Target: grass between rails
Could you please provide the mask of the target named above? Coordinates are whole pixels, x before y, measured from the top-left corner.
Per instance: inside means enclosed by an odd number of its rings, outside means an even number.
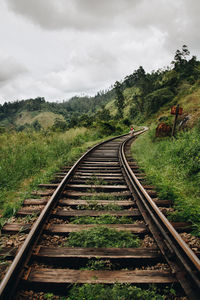
[[[87,205],[79,205],[78,204],[77,209],[82,210],[86,209],[89,210],[99,210],[114,211],[118,211],[123,209],[124,208],[115,204],[103,205],[98,204],[97,200],[85,200],[87,201]]]
[[[59,300],[108,300],[106,299],[113,300],[157,300],[174,299],[175,293],[174,289],[171,287],[167,287],[161,290],[155,289],[153,285],[147,289],[143,289],[129,284],[121,284],[117,283],[112,285],[96,284],[85,284],[81,285],[75,284],[69,291],[69,295],[65,297],[60,297]],[[56,296],[55,299],[53,294],[45,294],[45,299],[51,300],[58,299]]]
[[[197,126],[191,130],[179,133],[176,139],[169,138],[159,139],[155,139],[155,129],[152,129],[144,135],[139,137],[132,145],[132,153],[134,158],[138,161],[139,165],[145,172],[149,181],[150,182],[157,187],[159,197],[162,199],[169,199],[174,201],[174,205],[175,211],[169,215],[169,219],[176,221],[191,221],[194,227],[194,234],[200,236],[200,204],[199,200],[200,192],[200,126]]]
[[[42,132],[33,132],[7,133],[0,135],[0,207],[0,211],[3,212],[3,216],[8,217],[14,214],[19,207],[23,199],[29,196],[31,191],[36,188],[39,183],[44,182],[48,182],[56,171],[63,165],[71,164],[72,162],[76,160],[90,147],[100,141],[98,134],[84,128],[72,129],[64,133]]]
[[[86,265],[85,267],[81,268],[81,270],[112,270],[116,269],[115,264],[110,261],[112,260],[106,259],[106,260],[98,258],[97,256],[95,259],[90,259]]]
[[[95,189],[90,189],[86,192],[90,193],[94,193],[93,194],[92,196],[83,196],[82,195],[81,200],[91,201],[104,200],[124,200],[125,198],[123,196],[119,195],[112,195],[112,193],[108,194],[110,193],[106,193],[100,192],[102,193],[96,193]]]
[[[125,300],[123,299],[129,300],[133,299],[137,300],[151,300],[149,299],[160,300],[165,298],[161,296],[156,293],[156,292],[152,290],[148,290],[146,291],[134,286],[118,284],[116,284],[111,287],[106,286],[101,284],[91,285],[93,284],[86,284],[80,287],[75,285],[71,290],[68,297],[67,296],[67,300],[76,300],[80,299],[95,300],[108,300],[106,299],[114,300],[118,299],[119,300]]]
[[[82,230],[78,232],[74,232],[70,233],[66,243],[65,246],[76,247],[96,247],[94,248],[103,247],[127,248],[134,247],[139,247],[141,243],[140,244],[140,239],[134,235],[130,232],[126,231],[119,231],[102,226],[103,227],[95,227],[88,230]]]
[[[76,217],[71,220],[70,223],[75,224],[133,224],[134,222],[132,218],[123,216],[121,217],[112,216],[108,214],[104,213],[106,214],[98,217],[92,217],[88,216],[82,217]]]

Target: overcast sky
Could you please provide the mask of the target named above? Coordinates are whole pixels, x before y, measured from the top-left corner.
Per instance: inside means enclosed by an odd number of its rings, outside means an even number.
[[[200,20],[200,0],[194,0],[0,0],[0,103],[40,96],[49,101],[60,101],[68,99],[73,96],[83,94],[94,95],[97,91],[108,88],[117,80],[123,79],[126,75],[130,74],[142,64],[147,72],[169,65],[173,58],[175,51],[186,44],[193,55],[200,57],[200,40],[199,36]]]

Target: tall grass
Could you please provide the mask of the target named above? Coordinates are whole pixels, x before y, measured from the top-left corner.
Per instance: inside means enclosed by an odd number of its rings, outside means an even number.
[[[179,133],[176,139],[167,138],[161,139],[155,139],[155,129],[151,129],[149,132],[142,136],[133,144],[132,149],[133,157],[137,159],[140,165],[144,170],[147,175],[150,182],[157,186],[157,188],[160,198],[173,200],[176,209],[174,213],[171,214],[170,218],[179,221],[191,221],[197,228],[200,233],[200,203],[199,199],[200,193],[200,128],[197,126],[191,130]]]
[[[51,174],[63,164],[71,163],[71,160],[79,157],[82,152],[84,152],[89,145],[89,141],[97,140],[98,136],[91,131],[84,128],[80,128],[78,129],[72,129],[64,133],[42,131],[42,132],[25,131],[21,132],[3,133],[5,134],[0,135],[0,210],[8,202],[14,197],[17,197],[16,191],[20,191],[23,185],[30,186],[30,182],[34,186],[33,182],[38,183],[43,178],[51,177]],[[11,195],[13,191],[15,193]]]

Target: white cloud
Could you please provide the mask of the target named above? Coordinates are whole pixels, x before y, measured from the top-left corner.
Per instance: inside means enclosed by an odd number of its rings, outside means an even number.
[[[200,41],[198,37],[200,21],[199,17],[200,11],[200,0],[103,0],[99,1],[89,0],[73,0],[69,1],[63,0],[3,0],[0,4],[0,17],[1,21],[0,32],[1,45],[0,62],[0,99],[9,100],[32,97],[43,96],[49,101],[66,99],[78,93],[87,93],[92,94],[109,86],[132,72],[141,65],[148,71],[168,65],[172,61],[175,51],[184,44],[188,45],[192,54],[199,55]]]
[[[25,67],[21,64],[16,61],[13,57],[4,57],[4,58],[0,56],[0,85],[8,84],[6,83],[13,80],[21,74],[27,71]]]

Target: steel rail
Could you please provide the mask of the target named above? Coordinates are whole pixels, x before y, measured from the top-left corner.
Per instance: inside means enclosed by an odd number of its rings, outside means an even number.
[[[131,169],[126,158],[125,151],[125,147],[126,143],[130,141],[133,137],[132,136],[121,144],[119,155],[120,157],[120,162],[124,170],[129,182],[132,186],[140,200],[143,205],[148,212],[156,227],[163,238],[166,246],[171,253],[170,256],[174,255],[173,261],[176,265],[178,262],[178,273],[175,269],[176,276],[181,285],[189,299],[195,300],[199,299],[200,291],[200,261],[194,253],[188,246],[163,214],[159,209],[147,192],[143,187]],[[142,132],[137,132],[135,136],[139,134]],[[171,260],[171,256],[167,261],[169,262]]]
[[[84,154],[81,157],[72,167],[63,179],[50,198],[45,207],[34,224],[27,237],[25,241],[17,254],[14,259],[2,281],[0,287],[0,299],[3,300],[13,299],[13,295],[15,292],[16,286],[20,279],[19,275],[24,266],[28,256],[36,240],[41,233],[45,222],[52,208],[63,191],[65,186],[69,181],[80,164],[84,159],[87,155],[100,146],[108,142],[120,138],[129,134],[124,134],[119,136],[111,138],[96,145],[90,149]]]

